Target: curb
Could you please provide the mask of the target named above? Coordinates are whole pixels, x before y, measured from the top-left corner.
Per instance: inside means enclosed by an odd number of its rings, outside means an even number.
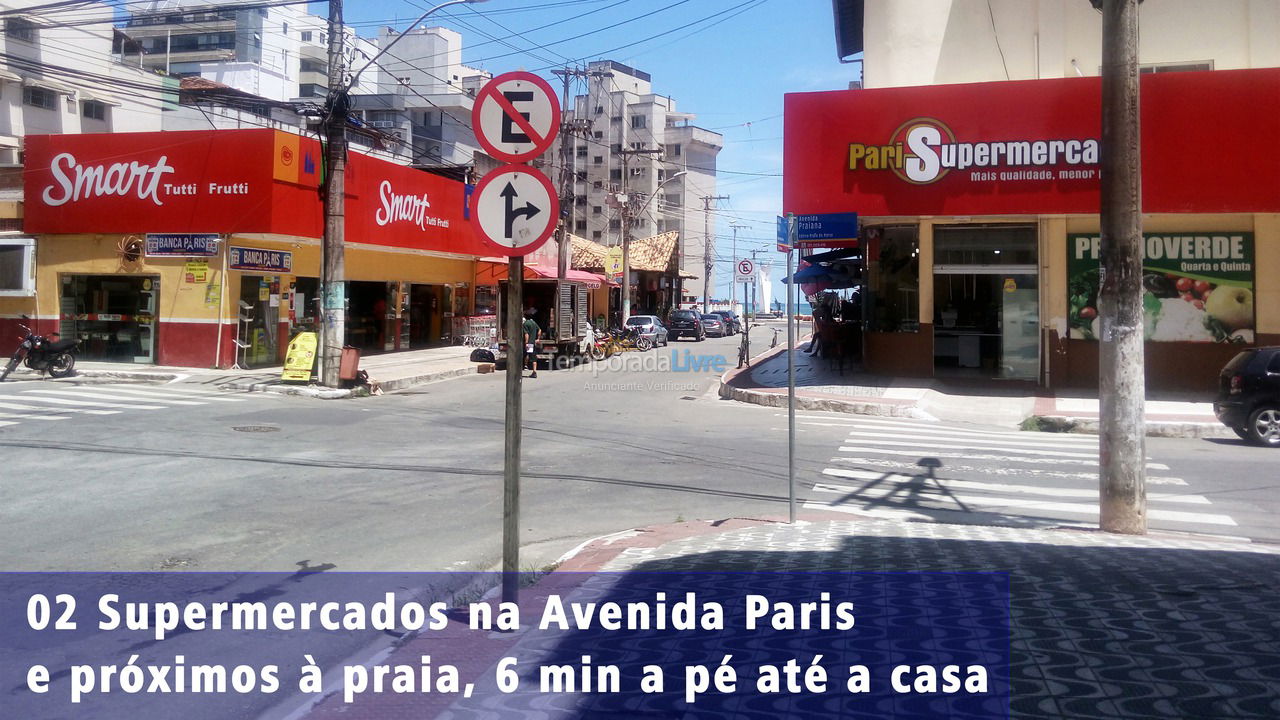
[[[900,404],[880,402],[849,400],[836,398],[804,396],[796,392],[796,407],[801,410],[838,412],[850,414],[930,420],[937,420],[933,416],[912,404]],[[787,393],[740,387],[734,383],[739,377],[748,376],[753,367],[761,362],[786,351],[787,346],[783,344],[752,357],[746,367],[729,369],[720,378],[719,396],[724,399],[777,408],[787,408]]]
[[[350,388],[333,389],[310,385],[289,385],[282,382],[254,383],[239,383],[231,382],[217,385],[225,389],[233,389],[252,392],[271,392],[279,394],[313,397],[326,400],[351,398],[365,395]],[[476,365],[382,381],[372,381],[385,392],[389,392],[414,386],[468,375],[477,374]]]
[[[1145,425],[1145,436],[1150,437],[1195,438],[1237,438],[1233,431],[1219,423],[1183,422],[1146,420]],[[1040,423],[1042,432],[1058,433],[1099,434],[1100,419],[1051,415],[1037,415],[1029,417]]]

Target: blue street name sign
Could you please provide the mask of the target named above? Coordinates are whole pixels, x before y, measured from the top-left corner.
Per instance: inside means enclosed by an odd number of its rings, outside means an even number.
[[[836,213],[830,214],[797,215],[797,240],[801,241],[857,239],[858,235],[858,217],[856,213]]]
[[[290,273],[292,268],[290,252],[238,247],[232,246],[229,250],[228,264],[231,269],[270,272]]]
[[[790,243],[788,228],[788,219],[784,216],[777,216],[777,248],[778,252],[786,253],[792,250]]]
[[[145,255],[149,257],[211,257],[217,255],[220,236],[216,234],[149,234],[145,238]]]

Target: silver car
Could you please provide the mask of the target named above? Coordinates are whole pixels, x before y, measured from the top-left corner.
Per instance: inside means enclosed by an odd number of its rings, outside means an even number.
[[[640,335],[649,339],[655,347],[660,345],[664,346],[669,344],[669,332],[658,317],[650,315],[635,315],[628,318],[626,322],[628,329],[637,328]]]

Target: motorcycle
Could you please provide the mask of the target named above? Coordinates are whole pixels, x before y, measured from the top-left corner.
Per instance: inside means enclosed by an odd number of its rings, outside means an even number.
[[[42,373],[46,372],[53,377],[58,378],[68,377],[74,372],[75,354],[78,350],[79,340],[74,338],[52,340],[36,334],[24,325],[18,325],[26,334],[0,374],[0,382],[3,382],[19,363],[24,361],[28,368]]]

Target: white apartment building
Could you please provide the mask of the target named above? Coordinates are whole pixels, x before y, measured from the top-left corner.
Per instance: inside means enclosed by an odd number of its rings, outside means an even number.
[[[622,240],[622,219],[616,195],[643,196],[643,210],[632,221],[632,238],[641,238],[669,231],[679,231],[677,251],[683,283],[681,302],[691,302],[702,295],[708,259],[714,259],[716,230],[715,200],[716,193],[716,158],[723,146],[722,135],[692,125],[695,115],[677,111],[675,99],[653,93],[650,74],[607,59],[588,64],[587,94],[575,97],[572,107],[573,118],[583,124],[585,135],[576,136],[573,156],[574,200],[570,217],[572,233],[606,245],[619,245]],[[659,150],[657,154],[624,154],[622,150]],[[680,171],[687,173],[663,185],[659,185]]]
[[[159,130],[164,100],[176,101],[177,83],[168,82],[154,73],[118,62],[112,51],[112,9],[104,3],[87,5],[71,16],[39,10],[23,13],[22,9],[43,4],[36,0],[0,1],[4,13],[0,49],[0,165],[11,167],[17,165],[24,135],[35,134]],[[102,23],[77,25],[92,18],[102,18]]]
[[[256,96],[279,101],[300,98],[323,98],[327,94],[328,42],[327,19],[311,14],[302,5],[235,7],[248,1],[214,2],[207,0],[155,0],[130,7],[132,12],[120,32],[127,38],[122,51],[142,66],[181,76],[200,76]],[[374,53],[373,43],[362,39],[348,28],[345,46],[349,66]],[[376,67],[362,74],[356,92],[373,92],[377,84]]]
[[[1101,75],[1101,15],[1083,0],[865,0],[864,4],[864,55],[863,88],[874,88]],[[1152,0],[1139,5],[1139,62],[1145,72],[1242,69],[1280,66],[1280,3],[1273,0]]]
[[[408,122],[412,136],[413,164],[427,166],[467,166],[473,163],[475,153],[480,151],[471,128],[471,115],[475,93],[492,76],[488,72],[467,66],[461,62],[462,38],[459,33],[442,27],[411,28],[402,33],[384,26],[376,41],[380,49],[395,43],[376,63],[380,72],[377,92],[382,95],[397,97],[403,106],[399,117],[383,117],[374,122]]]

